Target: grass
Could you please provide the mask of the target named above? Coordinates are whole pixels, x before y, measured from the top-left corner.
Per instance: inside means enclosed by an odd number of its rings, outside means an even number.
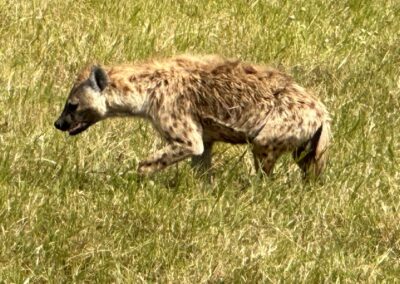
[[[400,137],[400,6],[398,1],[349,0],[345,1],[157,1],[153,0],[119,1],[55,1],[50,0],[16,1],[0,0],[0,282],[254,282],[393,282],[400,278],[400,173],[399,169]],[[303,183],[298,170],[287,156],[279,161],[272,179],[250,176],[251,159],[246,146],[219,145],[215,152],[215,182],[209,185],[194,177],[188,163],[184,162],[143,181],[139,181],[135,171],[138,161],[160,145],[149,125],[141,120],[119,119],[102,122],[78,137],[68,137],[54,129],[53,124],[61,110],[76,72],[88,62],[117,63],[184,53],[216,53],[285,68],[303,85],[313,90],[325,102],[332,114],[334,139],[331,149],[331,160],[322,182]]]

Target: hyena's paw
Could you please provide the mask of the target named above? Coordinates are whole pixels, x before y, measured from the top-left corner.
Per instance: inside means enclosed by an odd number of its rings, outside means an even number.
[[[137,173],[142,176],[148,175],[156,171],[157,169],[156,165],[155,164],[148,161],[141,161],[138,166]]]

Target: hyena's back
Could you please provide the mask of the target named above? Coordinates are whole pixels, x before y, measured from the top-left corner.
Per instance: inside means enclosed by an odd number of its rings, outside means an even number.
[[[226,60],[211,64],[204,68],[190,70],[189,76],[183,80],[187,83],[182,92],[182,100],[189,103],[191,112],[199,121],[203,127],[205,139],[218,140],[233,143],[246,143],[256,136],[266,123],[271,112],[277,107],[279,102],[278,97],[292,83],[292,79],[285,74],[276,70],[263,67]],[[176,109],[177,113],[183,110]]]
[[[297,146],[310,138],[324,122],[329,120],[328,114],[323,104],[317,99],[295,83],[290,76],[277,70],[260,66],[240,63],[239,61],[225,61],[215,65],[207,70],[199,70],[191,72],[192,79],[187,79],[187,91],[182,91],[182,100],[190,103],[190,111],[199,121],[203,127],[206,136],[223,136],[219,139],[215,137],[209,139],[220,140],[233,143],[243,143],[250,142],[264,130],[269,133],[265,139],[282,139],[286,136],[296,137],[298,141],[292,141],[293,146]],[[182,112],[177,108],[176,113]]]

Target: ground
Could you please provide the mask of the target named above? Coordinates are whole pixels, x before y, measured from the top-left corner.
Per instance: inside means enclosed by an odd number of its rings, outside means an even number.
[[[400,199],[399,194],[400,108],[400,4],[396,1],[201,1],[98,1],[0,1],[0,282],[207,282],[279,282],[328,282],[392,281],[400,277]],[[175,55],[182,53],[214,53],[282,68],[293,75],[299,83],[313,90],[326,104],[333,117],[331,159],[322,181],[305,183],[289,156],[279,160],[272,178],[248,175],[253,170],[249,147],[220,145],[216,148],[214,183],[210,184],[196,179],[187,161],[149,178],[139,179],[135,171],[138,161],[160,145],[149,125],[141,120],[114,119],[94,126],[82,135],[71,138],[55,130],[53,124],[60,112],[76,73],[86,64],[94,61],[109,64]]]

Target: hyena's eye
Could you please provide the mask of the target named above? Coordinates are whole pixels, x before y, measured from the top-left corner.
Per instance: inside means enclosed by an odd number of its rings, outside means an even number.
[[[69,112],[73,112],[77,109],[78,105],[78,103],[76,103],[68,102],[67,105],[67,109]]]

